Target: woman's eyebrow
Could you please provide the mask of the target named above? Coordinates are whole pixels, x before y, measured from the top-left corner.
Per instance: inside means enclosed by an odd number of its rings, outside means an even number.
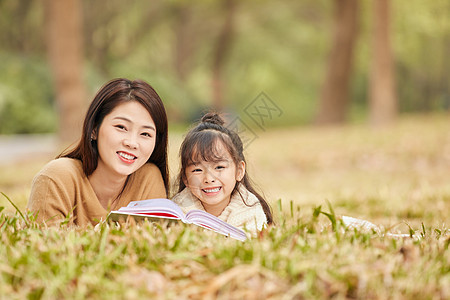
[[[121,116],[116,116],[118,117],[114,117],[113,119],[117,119],[125,121],[129,123],[134,123],[129,118]],[[148,129],[155,131],[156,131],[155,127],[151,125],[146,125],[142,126],[143,128]]]

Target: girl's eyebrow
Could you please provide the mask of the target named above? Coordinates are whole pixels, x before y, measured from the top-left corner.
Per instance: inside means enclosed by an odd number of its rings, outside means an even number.
[[[227,163],[230,161],[226,159],[217,159],[219,160],[215,160],[214,163]]]
[[[120,116],[115,117],[112,119],[116,120],[116,119],[125,121],[129,123],[134,123],[129,118]],[[141,127],[147,129],[151,130],[156,131],[155,127],[151,125],[144,125]]]
[[[198,165],[200,163],[195,161],[190,160],[187,165],[187,167],[194,165]]]

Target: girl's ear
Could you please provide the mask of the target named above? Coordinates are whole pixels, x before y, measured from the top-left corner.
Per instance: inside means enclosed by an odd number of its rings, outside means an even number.
[[[188,182],[186,176],[183,174],[181,177],[182,181],[187,188],[188,186]]]
[[[236,179],[237,181],[241,181],[243,178],[245,174],[245,163],[244,161],[240,161],[237,165],[236,172]]]

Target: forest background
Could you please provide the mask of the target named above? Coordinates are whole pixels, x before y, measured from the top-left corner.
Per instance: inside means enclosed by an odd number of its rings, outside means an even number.
[[[239,131],[247,150],[250,170],[268,193],[271,200],[319,203],[331,195],[351,195],[358,192],[356,186],[363,185],[368,198],[386,188],[386,176],[398,162],[402,162],[390,182],[399,182],[403,198],[408,198],[407,186],[415,188],[415,182],[430,182],[449,162],[445,122],[450,106],[450,17],[450,2],[442,0],[427,3],[417,0],[409,1],[407,6],[401,1],[378,0],[300,1],[205,1],[135,1],[131,3],[115,0],[104,2],[75,0],[59,1],[0,1],[0,67],[0,161],[2,165],[0,187],[24,208],[33,175],[50,159],[79,139],[82,118],[95,92],[107,81],[116,77],[141,78],[151,83],[161,96],[167,109],[170,127],[170,170],[172,177],[176,176],[179,144],[190,123],[197,120],[205,109],[213,108],[228,112],[230,126]],[[418,180],[409,177],[415,165],[422,166],[424,159],[432,167],[424,175],[421,167]]]
[[[450,47],[450,3],[445,0],[425,1],[413,0],[406,5],[403,1],[325,1],[236,1],[232,0],[214,1],[134,1],[130,3],[114,0],[106,2],[74,0],[66,1],[5,1],[0,1],[0,59],[0,134],[45,133],[59,131],[61,140],[72,141],[78,136],[78,124],[96,90],[109,79],[117,77],[141,78],[148,81],[157,89],[165,103],[171,124],[191,122],[207,107],[224,108],[240,116],[245,124],[252,123],[248,108],[262,93],[278,107],[280,116],[267,119],[265,126],[287,126],[324,123],[360,122],[387,123],[395,119],[398,114],[417,112],[444,112],[450,108],[450,62],[448,58]]]
[[[407,6],[401,1],[378,0],[302,1],[154,1],[150,4],[145,1],[126,2],[114,0],[105,3],[78,0],[58,1],[0,1],[0,59],[0,142],[2,190],[19,201],[24,209],[32,177],[43,164],[79,138],[82,118],[94,94],[106,81],[116,77],[140,78],[152,83],[167,107],[170,129],[170,170],[173,178],[177,171],[177,151],[183,134],[205,109],[214,108],[228,113],[230,125],[241,133],[248,155],[256,159],[248,164],[272,199],[293,200],[314,203],[325,198],[332,187],[358,185],[353,179],[345,183],[331,179],[323,181],[332,172],[336,174],[343,170],[342,157],[347,157],[349,178],[370,178],[367,173],[362,176],[358,160],[377,168],[377,179],[389,172],[389,159],[383,158],[382,142],[390,145],[396,161],[402,161],[412,151],[413,165],[422,164],[423,155],[439,157],[431,165],[442,168],[441,159],[448,160],[445,122],[450,105],[450,63],[448,57],[450,46],[450,2],[442,0],[427,3],[417,0],[409,1]],[[366,193],[378,193],[386,184],[373,184],[367,179]],[[362,126],[357,133],[347,131],[345,126]],[[428,118],[404,119],[411,115],[427,114]],[[313,166],[320,166],[320,172],[313,174],[306,173]],[[425,132],[419,137],[428,141],[409,141],[420,136],[417,132]],[[286,175],[273,179],[273,172]],[[304,182],[301,192],[297,191],[299,182]],[[406,134],[404,146],[399,144]],[[359,146],[368,148],[355,151]]]
[[[450,234],[448,212],[450,208],[450,139],[449,121],[450,97],[450,2],[446,0],[305,0],[293,1],[245,0],[95,1],[83,0],[0,0],[0,199],[0,297],[15,299],[109,299],[113,298],[138,299],[151,297],[207,299],[330,299],[450,299]],[[246,244],[188,226],[172,226],[170,230],[153,223],[117,228],[103,222],[92,231],[65,226],[49,229],[33,221],[25,210],[33,176],[57,154],[77,140],[87,106],[100,86],[114,77],[142,78],[153,85],[166,105],[169,121],[169,164],[172,183],[178,172],[178,148],[188,127],[208,107],[227,111],[230,125],[244,138],[248,171],[271,205],[277,223]],[[339,220],[341,215],[364,218],[380,226],[380,233],[347,229]],[[391,232],[406,234],[405,238],[390,238]]]

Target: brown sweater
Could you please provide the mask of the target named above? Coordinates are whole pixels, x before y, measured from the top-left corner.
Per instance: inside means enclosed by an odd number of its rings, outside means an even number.
[[[70,215],[69,223],[80,226],[84,226],[98,223],[101,219],[105,219],[110,210],[114,210],[127,205],[131,201],[142,200],[156,198],[166,198],[166,192],[160,170],[153,164],[147,163],[134,173],[130,177],[126,187],[119,199],[112,204],[109,211],[103,208],[96,195],[88,179],[82,169],[81,161],[69,158],[59,158],[48,163],[35,177],[32,184],[31,193],[28,204],[28,209],[37,213],[37,221],[41,222],[45,222],[50,225],[58,224]]]

